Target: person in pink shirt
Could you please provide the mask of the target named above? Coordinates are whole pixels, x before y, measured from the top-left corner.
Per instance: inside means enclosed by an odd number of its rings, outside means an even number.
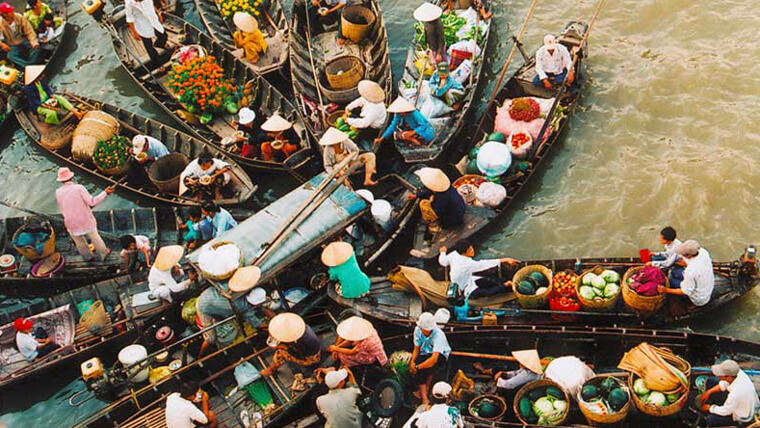
[[[382,342],[372,324],[365,319],[355,316],[353,316],[340,323],[337,328],[338,338],[336,344],[329,347],[328,351],[333,353],[334,358],[338,360],[345,366],[350,367],[370,365],[377,363],[381,366],[385,366],[388,361]]]
[[[94,245],[95,249],[101,260],[105,260],[111,250],[106,245],[98,233],[96,220],[91,209],[102,201],[116,189],[112,186],[107,188],[96,197],[91,196],[84,186],[73,182],[74,174],[69,168],[63,167],[58,170],[57,180],[63,184],[56,191],[56,198],[59,209],[64,218],[64,223],[79,253],[85,260],[90,261],[94,256],[88,244],[87,239]]]

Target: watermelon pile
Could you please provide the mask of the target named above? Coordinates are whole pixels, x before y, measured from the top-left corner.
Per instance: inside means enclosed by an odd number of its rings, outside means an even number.
[[[599,275],[592,272],[585,273],[581,279],[581,284],[578,288],[578,295],[584,299],[590,301],[601,301],[615,298],[620,292],[620,276],[617,272],[610,270],[605,270]]]
[[[547,292],[551,281],[542,273],[538,271],[534,271],[524,277],[519,281],[515,285],[517,292],[523,295],[541,295]]]
[[[581,394],[582,401],[586,404],[591,404],[585,407],[595,413],[602,414],[607,414],[619,412],[629,401],[629,396],[627,390],[620,381],[613,377],[605,377],[601,378],[595,378],[590,380],[582,387]]]
[[[568,403],[565,399],[564,393],[558,388],[553,386],[547,387],[537,387],[527,392],[518,402],[518,412],[522,420],[530,424],[547,425],[552,426],[561,423],[568,411]]]

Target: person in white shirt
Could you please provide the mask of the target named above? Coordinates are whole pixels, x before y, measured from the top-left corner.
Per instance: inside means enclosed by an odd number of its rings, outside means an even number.
[[[557,43],[556,39],[552,34],[547,34],[544,38],[544,44],[536,53],[536,75],[533,80],[534,86],[543,86],[547,89],[552,89],[554,84],[561,84],[567,79],[567,84],[572,84],[574,78],[574,74],[572,68],[572,61],[570,53],[566,47],[560,43]]]
[[[660,242],[664,245],[665,251],[656,253],[652,255],[652,261],[645,263],[649,266],[653,266],[662,269],[669,269],[669,285],[673,288],[679,288],[680,284],[683,279],[683,273],[686,263],[682,256],[678,255],[674,249],[683,242],[677,239],[677,234],[674,228],[667,226],[660,231]]]
[[[179,282],[175,280],[174,275],[180,277],[184,274],[178,264],[184,253],[184,248],[180,245],[171,245],[160,248],[154,263],[150,270],[148,277],[148,285],[151,292],[154,296],[169,302],[173,302],[172,293],[180,293],[188,289],[189,285],[197,280],[197,273],[193,270],[190,271],[186,280]]]
[[[384,127],[387,119],[387,110],[384,103],[385,99],[385,92],[379,84],[369,80],[364,80],[359,83],[358,88],[360,97],[351,102],[345,109],[345,121],[351,126],[359,130],[361,139],[374,139]],[[357,118],[355,110],[362,109]]]
[[[208,400],[208,394],[200,388],[197,383],[192,382],[181,383],[179,392],[172,393],[167,398],[165,412],[166,424],[167,428],[193,428],[197,426],[196,423],[203,424],[212,428],[216,427],[216,416],[214,412],[209,409]]]
[[[230,168],[229,164],[219,159],[214,158],[211,153],[204,149],[200,154],[198,158],[192,161],[188,164],[180,175],[180,195],[184,194],[188,190],[192,193],[199,199],[221,199],[224,187],[228,185],[231,179]],[[205,177],[210,177],[210,182],[204,182],[207,178]]]
[[[732,426],[738,423],[742,424],[752,421],[756,412],[760,407],[760,401],[752,381],[746,373],[740,369],[739,364],[730,359],[712,366],[712,372],[717,378],[709,378],[706,385],[706,391],[696,399],[696,403],[702,403],[701,410],[706,413],[706,420],[707,426]]]
[[[47,333],[43,329],[38,327],[36,331],[32,333],[34,323],[32,319],[19,318],[14,321],[14,328],[17,332],[16,337],[16,344],[19,352],[28,362],[32,362],[39,358],[42,358],[61,347],[55,343],[52,338],[48,337]]]
[[[120,236],[120,243],[122,247],[120,254],[125,264],[125,268],[129,271],[135,270],[139,264],[139,255],[142,254],[147,268],[151,268],[151,248],[150,239],[143,235],[128,235]]]
[[[473,260],[475,253],[474,248],[468,241],[461,241],[456,246],[455,250],[449,253],[446,246],[440,248],[439,265],[450,268],[450,276],[452,283],[457,284],[462,291],[465,298],[472,298],[485,297],[507,291],[512,285],[511,281],[501,282],[496,278],[475,276],[474,273],[485,271],[489,269],[498,267],[503,263],[514,265],[520,261],[507,257],[498,259]]]
[[[715,279],[712,261],[709,252],[705,249],[700,247],[698,242],[694,240],[688,240],[676,247],[676,253],[684,258],[687,264],[683,274],[683,280],[680,285],[680,288],[666,288],[662,286],[657,287],[660,292],[688,297],[693,305],[698,307],[707,305],[710,301],[714,289]]]
[[[432,387],[433,405],[429,410],[422,413],[414,423],[417,428],[464,428],[464,421],[457,407],[450,405],[450,397],[452,388],[447,382],[438,382]]]
[[[161,48],[165,48],[168,36],[162,24],[163,19],[158,10],[154,5],[153,0],[125,0],[125,8],[126,20],[131,30],[133,37],[137,40],[141,40],[146,51],[150,58],[152,65],[157,66],[158,64],[159,55],[154,46]],[[155,45],[152,38],[156,38]]]

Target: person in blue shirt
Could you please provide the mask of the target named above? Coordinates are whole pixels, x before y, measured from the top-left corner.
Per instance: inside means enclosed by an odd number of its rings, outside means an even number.
[[[433,74],[429,82],[429,86],[433,96],[442,100],[450,107],[454,106],[458,101],[462,99],[465,94],[465,90],[461,83],[454,79],[450,74],[450,68],[449,64],[445,62],[440,62],[437,69]]]
[[[190,249],[198,247],[205,242],[209,240],[213,237],[213,225],[210,220],[204,217],[200,207],[194,206],[189,208],[188,213],[188,220],[179,226],[179,228],[186,231],[183,235],[184,244]]]
[[[435,375],[445,369],[447,359],[450,355],[451,349],[444,332],[437,326],[434,315],[428,312],[424,312],[420,316],[415,327],[413,337],[413,351],[409,368],[413,383],[418,390],[413,394],[421,399],[423,405],[429,405],[428,391]]]
[[[393,120],[383,133],[375,141],[376,145],[394,135],[396,139],[420,146],[432,142],[435,137],[436,131],[430,122],[407,100],[400,96],[388,107],[387,111],[394,114]]]
[[[202,204],[201,209],[203,215],[210,219],[213,226],[213,238],[218,238],[225,232],[237,226],[237,223],[228,211],[218,206],[213,201],[207,201]]]
[[[170,153],[166,146],[160,141],[150,136],[138,134],[132,138],[133,154],[137,158],[139,162],[143,164],[157,160],[164,156],[169,155]],[[145,155],[140,155],[140,153],[145,153]]]
[[[420,209],[423,221],[428,223],[428,229],[433,235],[442,229],[453,229],[463,225],[467,206],[465,201],[443,171],[437,168],[426,168],[419,168],[415,173],[420,179],[425,188],[417,192],[416,197],[420,199]]]

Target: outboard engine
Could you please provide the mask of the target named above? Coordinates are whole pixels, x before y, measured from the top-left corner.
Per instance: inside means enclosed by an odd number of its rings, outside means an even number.
[[[97,356],[81,364],[82,377],[86,385],[88,390],[92,391],[97,398],[103,401],[112,401],[126,394],[128,385],[126,373],[123,369],[113,368],[110,372],[104,368],[102,362]]]
[[[740,259],[741,267],[741,272],[749,276],[756,276],[758,273],[758,264],[757,251],[754,245],[749,245],[744,253]]]

